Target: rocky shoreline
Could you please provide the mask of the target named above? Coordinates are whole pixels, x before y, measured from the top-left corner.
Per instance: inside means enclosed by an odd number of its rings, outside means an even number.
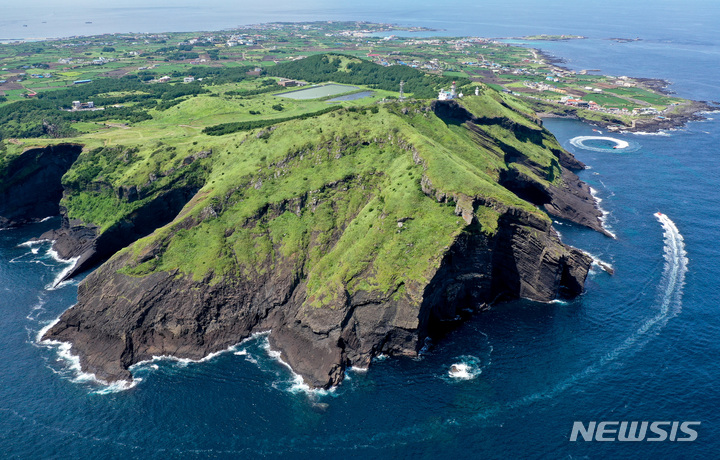
[[[579,114],[577,110],[571,107],[558,107],[563,111],[562,113],[552,112],[538,112],[537,116],[542,119],[551,118],[564,118],[582,120],[590,124],[612,132],[649,133],[653,133],[684,128],[689,123],[695,121],[701,121],[706,119],[706,114],[720,111],[720,105],[715,105],[710,103],[699,101],[691,101],[683,108],[682,113],[660,118],[656,117],[652,118],[634,120],[633,124],[629,126],[614,122],[592,119],[588,119]]]
[[[90,274],[79,286],[78,304],[64,313],[58,322],[44,335],[43,340],[72,343],[73,352],[80,356],[83,370],[109,382],[133,379],[129,369],[134,364],[164,355],[198,360],[236,344],[255,333],[269,331],[269,343],[311,387],[326,388],[342,383],[345,368],[370,366],[373,358],[381,354],[416,357],[425,340],[469,310],[475,310],[496,301],[520,297],[543,302],[551,301],[561,294],[570,298],[580,294],[592,260],[588,255],[562,244],[551,225],[524,212],[507,209],[496,238],[489,238],[473,231],[457,239],[444,255],[442,262],[427,285],[409,285],[407,294],[397,297],[394,292],[362,291],[351,295],[343,291],[334,308],[313,308],[306,304],[306,283],[282,269],[244,281],[236,279],[211,286],[206,280],[196,282],[175,272],[161,273],[140,279],[122,274],[120,269],[128,262],[127,255],[115,257]]]
[[[684,106],[680,114],[675,114],[662,118],[642,119],[634,121],[633,126],[620,128],[619,131],[656,133],[661,131],[679,129],[685,127],[689,122],[706,120],[705,114],[720,111],[720,105],[715,105],[702,101],[689,101],[688,105]]]
[[[577,110],[571,107],[557,105],[558,111],[562,110],[565,113],[549,112],[538,112],[539,118],[569,118],[580,119],[592,124],[612,131],[656,133],[665,130],[679,129],[694,121],[700,121],[706,119],[704,113],[720,111],[720,103],[713,101],[698,101],[688,100],[683,104],[675,107],[676,113],[668,114],[662,117],[644,118],[635,119],[630,127],[615,122],[584,118]],[[664,95],[675,95],[673,91],[669,89],[671,82],[662,79],[635,77],[631,77],[636,81],[640,82],[646,88]],[[534,49],[537,54],[549,64],[565,71],[571,70],[563,65],[568,62],[539,49]]]
[[[0,177],[0,228],[11,228],[38,221],[49,216],[55,216],[59,214],[59,203],[63,193],[61,177],[77,159],[81,152],[82,146],[78,144],[61,144],[54,146],[30,148],[17,158],[3,171]]]

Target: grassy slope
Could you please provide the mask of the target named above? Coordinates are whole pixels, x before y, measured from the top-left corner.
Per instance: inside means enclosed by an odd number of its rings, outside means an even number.
[[[409,285],[422,286],[429,280],[448,246],[467,227],[463,219],[455,215],[455,203],[439,203],[421,192],[421,178],[425,174],[435,188],[447,194],[488,197],[503,205],[521,208],[544,217],[541,212],[496,183],[502,170],[508,168],[502,150],[492,142],[478,143],[477,135],[461,125],[447,125],[430,110],[426,101],[376,105],[373,98],[343,104],[357,109],[343,110],[304,120],[294,120],[268,128],[219,136],[201,135],[201,128],[220,122],[255,119],[247,110],[262,109],[261,118],[311,112],[326,103],[315,101],[283,101],[284,111],[274,111],[270,106],[277,100],[267,93],[249,98],[228,98],[205,95],[190,98],[173,107],[153,114],[155,118],[127,128],[114,126],[72,140],[86,144],[83,155],[63,179],[70,192],[63,201],[70,216],[107,229],[161,191],[190,181],[204,186],[176,220],[123,251],[134,261],[122,271],[135,277],[173,269],[186,276],[215,283],[227,277],[250,278],[267,271],[288,270],[308,282],[308,301],[315,306],[332,305],[341,291],[374,290],[401,295]],[[477,116],[508,120],[540,133],[540,129],[529,121],[530,112],[515,100],[486,89],[485,94],[463,98],[463,104]],[[537,180],[554,180],[554,156],[543,146],[558,147],[552,137],[544,135],[541,144],[516,138],[512,130],[498,123],[480,127],[486,135],[524,152],[533,163],[547,169],[548,175]],[[475,210],[483,232],[491,235],[497,229],[498,210],[484,208]],[[134,186],[151,192],[146,199],[130,203],[116,197],[116,188]],[[212,149],[211,156],[184,166],[182,161],[191,155]],[[218,87],[215,92],[221,94],[229,88]],[[413,158],[414,153],[423,160],[419,165]]]
[[[268,270],[291,270],[308,281],[308,301],[317,306],[332,305],[341,289],[403,293],[409,283],[425,284],[439,264],[444,251],[467,226],[454,212],[454,203],[439,203],[423,194],[419,182],[424,172],[443,192],[490,197],[506,205],[540,212],[496,183],[500,170],[505,167],[501,152],[477,147],[469,131],[460,126],[449,126],[416,103],[383,106],[376,114],[343,111],[308,120],[295,120],[278,126],[275,130],[223,136],[228,148],[213,158],[214,164],[206,185],[176,221],[137,242],[130,250],[136,262],[124,271],[137,277],[160,270],[176,270],[197,280],[221,281],[225,276],[251,277]],[[484,208],[476,212],[483,232],[492,234],[497,226],[498,211]],[[413,161],[413,150],[417,151],[427,167]],[[545,163],[550,164],[550,152],[543,149]]]
[[[182,161],[188,156],[207,150],[228,154],[238,152],[242,138],[208,136],[200,134],[204,127],[227,122],[290,117],[327,108],[330,104],[319,100],[298,101],[275,97],[272,93],[245,97],[224,93],[254,88],[252,81],[212,86],[210,94],[193,97],[184,97],[182,102],[163,111],[151,110],[154,119],[128,126],[122,123],[85,123],[82,128],[90,133],[80,137],[56,140],[42,140],[42,144],[76,142],[85,144],[84,154],[64,178],[65,185],[74,190],[62,201],[71,218],[98,225],[103,231],[131,213],[153,197],[132,203],[117,199],[112,190],[122,186],[148,187],[151,174],[160,178],[151,185],[157,192],[187,172],[187,168],[181,172]],[[0,154],[0,162],[5,156],[9,160],[21,150],[35,144],[37,140],[26,140],[23,146],[6,143],[7,155]],[[342,103],[349,107],[371,103],[391,93],[376,90],[374,97]],[[93,182],[105,184],[102,190],[72,185],[79,182],[83,185]],[[280,102],[284,110],[278,111],[271,107]],[[200,171],[198,180],[203,181],[207,174]],[[278,87],[276,92],[285,92],[284,88]],[[177,173],[166,176],[173,168]],[[257,116],[249,111],[260,112]]]
[[[162,255],[131,271],[136,275],[152,271],[178,269],[198,280],[211,273],[216,279],[230,273],[241,273],[249,277],[260,267],[273,269],[276,261],[292,261],[296,269],[308,267],[309,296],[321,304],[332,301],[334,292],[342,285],[350,289],[377,289],[384,292],[394,290],[407,279],[423,280],[429,265],[438,263],[437,258],[465,224],[454,215],[454,207],[436,204],[419,190],[423,166],[413,163],[412,154],[397,143],[408,127],[400,117],[381,109],[378,114],[349,112],[326,115],[317,119],[289,122],[275,129],[267,140],[249,133],[242,146],[242,154],[220,159],[199,199],[186,216],[202,222],[189,230],[177,231],[170,226],[138,243],[134,253],[141,254],[144,246],[149,246],[168,235],[172,235]],[[284,213],[262,212],[268,206],[279,209],[279,203],[292,203]],[[216,210],[217,217],[208,217],[208,206]],[[302,197],[306,204],[298,208],[297,197]],[[399,227],[398,219],[413,218]],[[226,238],[229,228],[235,231]],[[359,278],[360,273],[373,274]]]

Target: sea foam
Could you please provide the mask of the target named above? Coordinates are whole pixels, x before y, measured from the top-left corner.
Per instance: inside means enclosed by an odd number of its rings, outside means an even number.
[[[570,142],[573,146],[587,150],[602,152],[607,152],[616,150],[620,150],[628,152],[637,150],[638,146],[630,143],[630,142],[612,137],[606,136],[578,136],[570,139]],[[596,147],[585,144],[589,141],[605,141],[613,143],[614,147],[610,148]]]
[[[301,375],[297,374],[287,362],[282,359],[280,351],[272,350],[267,336],[269,331],[264,338],[265,342],[262,346],[267,352],[268,356],[287,368],[291,374],[290,382],[274,382],[273,387],[280,389],[284,389],[292,393],[299,393],[301,392],[313,397],[329,395],[335,393],[335,387],[328,389],[311,388],[304,380]],[[290,386],[286,388],[281,388],[277,385],[280,383],[290,383]]]
[[[659,293],[657,313],[644,321],[633,333],[613,349],[603,355],[594,363],[557,384],[549,391],[534,393],[508,404],[509,408],[514,409],[525,406],[539,400],[551,399],[573,386],[579,381],[596,374],[608,364],[615,362],[625,356],[633,354],[639,350],[665,327],[669,320],[678,315],[682,309],[682,299],[688,260],[684,239],[674,222],[667,216],[659,212],[654,215],[662,225],[664,244],[663,248],[664,268],[658,289]]]
[[[598,197],[597,192],[594,188],[590,187],[590,191],[593,198],[595,199],[597,208],[602,214],[600,220],[602,227],[611,237],[615,239],[617,238],[616,234],[612,232],[607,224],[607,219],[611,212],[605,210],[601,205],[603,199]]]
[[[30,240],[19,244],[18,246],[23,247],[29,247],[40,244],[48,242],[52,241],[51,240],[45,239],[39,239],[37,240]]]
[[[91,392],[95,394],[109,394],[127,390],[136,386],[142,379],[134,379],[131,381],[124,381],[108,382],[99,378],[94,374],[83,371],[80,362],[79,356],[72,354],[72,344],[68,342],[64,342],[50,339],[42,340],[42,338],[53,326],[59,322],[59,317],[48,324],[39,331],[36,337],[36,344],[50,348],[56,348],[58,360],[66,363],[66,369],[74,376],[69,380],[75,383],[90,383],[94,385],[99,385],[102,387]],[[54,369],[53,372],[58,373]]]
[[[459,362],[452,364],[449,368],[447,375],[449,377],[456,380],[471,380],[482,374],[482,367],[480,359],[478,357],[470,355],[464,355],[457,358]]]
[[[663,130],[656,132],[631,132],[630,134],[641,136],[654,136],[669,137],[672,135],[668,132]]]
[[[183,358],[170,355],[154,355],[151,359],[138,362],[130,366],[129,370],[132,371],[145,366],[149,367],[152,369],[159,369],[154,363],[165,361],[170,361],[174,362],[182,367],[184,367],[190,364],[204,363],[210,361],[219,356],[225,353],[232,352],[236,355],[247,355],[247,350],[242,350],[238,351],[238,347],[256,338],[267,334],[269,332],[258,332],[260,333],[255,333],[240,342],[218,351],[213,352],[199,359]]]

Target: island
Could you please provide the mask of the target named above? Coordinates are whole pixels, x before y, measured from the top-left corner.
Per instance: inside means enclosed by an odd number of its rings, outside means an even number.
[[[391,26],[362,23],[282,23],[204,34],[114,35],[3,45],[1,64],[13,75],[2,82],[24,88],[8,89],[0,113],[0,227],[14,227],[59,214],[61,225],[37,238],[51,240],[59,256],[74,263],[65,278],[93,270],[78,286],[78,301],[44,332],[42,339],[70,343],[84,370],[107,382],[132,380],[131,365],[160,356],[199,359],[234,345],[256,333],[268,332],[270,344],[310,386],[327,388],[340,383],[348,366],[367,368],[378,355],[417,356],[428,338],[436,337],[492,303],[519,297],[543,302],[582,294],[592,257],[563,243],[551,223],[555,217],[608,235],[589,187],[574,173],[584,168],[543,126],[538,112],[561,106],[562,113],[591,119],[589,108],[556,104],[509,89],[505,73],[490,71],[492,81],[481,82],[483,61],[501,69],[523,52],[538,56],[536,51],[478,39],[397,39]],[[635,85],[616,93],[622,101],[645,97],[672,119],[673,109],[689,103]],[[603,113],[599,119],[632,128],[647,114]],[[486,49],[479,66],[455,63],[451,49],[463,51]],[[42,69],[47,73],[28,82],[18,68]],[[538,67],[514,81],[523,84]]]

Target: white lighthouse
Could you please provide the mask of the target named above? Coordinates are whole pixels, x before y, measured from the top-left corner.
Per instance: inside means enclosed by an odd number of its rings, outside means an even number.
[[[450,92],[443,90],[442,88],[438,95],[438,100],[444,101],[447,100],[452,100],[456,98],[457,96],[457,92],[456,83],[457,82],[453,81]]]

